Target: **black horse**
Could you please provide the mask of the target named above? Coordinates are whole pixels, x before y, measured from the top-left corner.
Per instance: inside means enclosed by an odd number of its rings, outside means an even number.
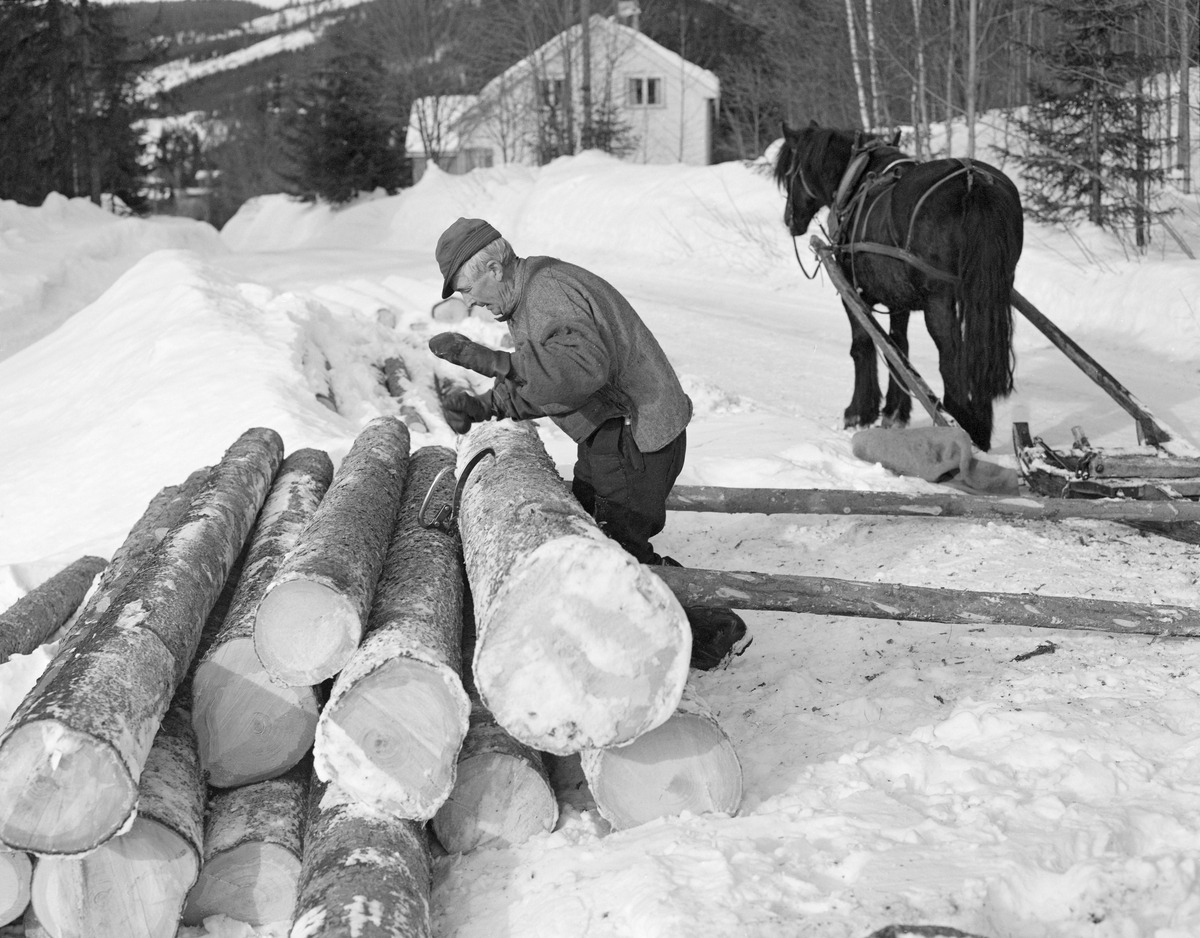
[[[793,236],[803,235],[820,207],[830,206],[829,233],[842,270],[869,306],[884,305],[890,316],[890,336],[907,356],[907,328],[910,312],[923,309],[927,327],[939,351],[945,406],[981,450],[989,449],[993,425],[992,402],[1013,390],[1012,314],[1009,300],[1023,241],[1023,219],[1019,193],[1002,171],[978,160],[946,159],[918,162],[880,139],[817,126],[815,122],[802,130],[784,129],[784,140],[775,167],[775,179],[788,194],[784,220]],[[845,415],[845,427],[871,426],[879,416],[881,404],[874,345],[866,330],[850,315],[855,381],[854,395]],[[883,425],[905,426],[911,414],[911,397],[892,376],[883,406]]]

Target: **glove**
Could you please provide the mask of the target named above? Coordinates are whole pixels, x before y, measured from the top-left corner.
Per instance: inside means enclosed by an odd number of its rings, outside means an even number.
[[[429,340],[429,348],[438,357],[483,375],[498,378],[507,378],[511,371],[511,357],[508,352],[493,350],[477,343],[458,333],[447,332],[436,335]]]
[[[448,425],[456,434],[465,434],[473,423],[484,421],[492,416],[492,409],[486,401],[464,389],[455,389],[446,394],[442,404],[443,413]]]

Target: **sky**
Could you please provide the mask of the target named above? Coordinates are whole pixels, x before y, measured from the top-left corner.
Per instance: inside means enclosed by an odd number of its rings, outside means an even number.
[[[591,268],[625,293],[661,342],[695,405],[681,484],[935,492],[942,488],[855,459],[841,416],[852,391],[848,324],[828,278],[803,279],[781,221],[783,199],[761,165],[635,166],[589,152],[539,168],[498,167],[455,178],[434,170],[399,196],[374,195],[339,211],[274,195],[249,202],[220,232],[193,220],[119,218],[53,195],[39,208],[0,204],[0,610],[83,553],[111,555],[156,491],[213,462],[248,426],[274,427],[290,450],[318,446],[339,462],[364,424],[380,414],[419,413],[412,446],[457,444],[437,409],[433,376],[484,383],[427,352],[427,338],[449,327],[499,348],[505,327],[476,315],[449,326],[430,317],[442,284],[432,253],[438,234],[460,214],[489,218],[523,255],[551,254]],[[1200,648],[1188,640],[992,625],[977,627],[747,611],[753,645],[726,670],[692,674],[692,687],[711,707],[740,760],[744,794],[736,815],[668,817],[615,833],[585,798],[564,799],[559,826],[518,846],[438,859],[431,898],[438,938],[663,938],[705,936],[862,938],[887,924],[940,924],[991,938],[1186,938],[1200,933]],[[1200,605],[1198,548],[1107,522],[671,513],[655,548],[693,567],[827,576],[875,582]],[[1200,443],[1200,266],[1159,230],[1145,258],[1094,228],[1066,231],[1028,223],[1016,286],[1192,444]],[[1079,424],[1100,447],[1134,447],[1131,420],[1027,323],[1017,320],[1017,393],[998,405],[992,461],[1014,466],[1007,430],[1015,419],[1063,449]],[[0,667],[0,719],[5,718],[55,650],[52,644]],[[378,376],[382,361],[400,355],[414,381],[404,400],[391,399]],[[1200,198],[1178,195],[1175,228],[1200,250]],[[933,345],[914,316],[911,360],[938,391]],[[574,446],[556,427],[539,421],[545,447],[568,478]],[[252,928],[217,917],[180,935],[246,938]],[[256,932],[283,936],[286,922]],[[1053,652],[1025,657],[1048,640]]]

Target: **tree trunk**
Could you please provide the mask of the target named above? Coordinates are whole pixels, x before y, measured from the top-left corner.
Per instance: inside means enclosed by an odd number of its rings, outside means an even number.
[[[328,491],[298,541],[270,583],[257,610],[254,639],[257,655],[270,675],[286,685],[315,685],[339,672],[359,645],[399,506],[409,449],[408,428],[396,418],[388,416],[374,419],[360,433],[338,469]]]
[[[20,917],[29,903],[32,871],[32,862],[28,854],[18,851],[6,851],[0,847],[0,926],[6,925]]]
[[[96,576],[108,565],[106,559],[85,555],[51,577],[19,599],[0,615],[0,665],[13,655],[27,655],[49,640],[68,620],[79,607]]]
[[[430,938],[432,931],[430,918],[431,860],[427,835],[422,825],[375,812],[331,786],[312,779],[298,897],[289,938]]]
[[[880,84],[873,4],[873,0],[865,0],[865,20],[867,36],[867,49],[871,94],[872,130],[881,130],[886,124],[890,125],[890,117]]]
[[[580,0],[581,48],[581,90],[582,120],[581,141],[583,149],[592,148],[596,144],[593,131],[593,117],[590,28],[590,0]]]
[[[916,148],[916,159],[922,160],[930,156],[929,149],[929,125],[927,75],[924,50],[925,46],[925,33],[922,22],[922,0],[911,0],[914,19],[914,36],[916,56],[916,70],[915,89],[916,103],[912,117],[915,126]]]
[[[686,678],[692,639],[682,607],[633,558],[603,534],[571,494],[553,466],[532,423],[504,421],[477,424],[464,439],[459,454],[460,470],[483,449],[494,449],[475,468],[463,492],[459,523],[478,626],[473,672],[481,698],[501,726],[527,746],[559,754],[626,743],[665,721],[674,712]]]
[[[600,814],[619,831],[659,818],[677,815],[682,812],[735,814],[742,797],[742,771],[733,747],[706,703],[688,686],[675,713],[668,721],[625,747],[582,751],[581,765]]]
[[[953,137],[953,121],[954,113],[953,100],[955,65],[956,11],[958,0],[949,0],[948,4],[949,8],[947,42],[945,110],[946,145],[946,157],[950,159],[953,155],[952,141]]]
[[[187,512],[140,571],[132,577],[89,634],[64,649],[14,715],[0,742],[0,840],[13,847],[43,854],[78,854],[94,849],[129,824],[135,808],[138,782],[156,732],[174,693],[187,672],[206,619],[243,544],[282,456],[282,443],[274,430],[248,430],[229,450]]]
[[[1180,88],[1178,114],[1178,135],[1177,158],[1178,165],[1182,172],[1182,191],[1186,194],[1191,192],[1191,154],[1190,125],[1191,115],[1190,92],[1190,67],[1191,55],[1195,51],[1191,41],[1194,4],[1193,0],[1181,0],[1179,11],[1180,51]]]
[[[872,515],[1002,518],[1051,521],[1067,518],[1086,518],[1117,521],[1200,521],[1200,502],[1188,499],[1175,499],[1158,501],[1129,499],[1073,499],[1026,496],[1004,497],[941,493],[923,494],[826,489],[760,489],[676,485],[666,502],[668,510],[730,513]]]
[[[974,159],[976,147],[976,131],[978,76],[978,0],[967,0],[968,10],[967,64],[965,80],[965,94],[967,137],[967,158]]]
[[[453,478],[454,452],[443,447],[424,447],[409,462],[402,504],[370,615],[367,637],[338,677],[318,723],[315,751],[316,774],[358,801],[396,817],[426,820],[433,816],[454,788],[456,759],[467,731],[470,704],[461,682],[461,652],[463,576],[458,535],[420,526],[419,517],[425,497],[442,470],[447,470],[427,508],[429,516],[453,502],[455,487]]]
[[[234,789],[212,793],[208,806],[204,843],[204,863],[196,883],[188,897],[183,919],[186,924],[199,926],[208,915],[223,914],[256,927],[289,919],[295,906],[301,866],[304,826],[307,813],[311,760],[303,759],[281,776]]]
[[[652,567],[686,605],[715,605],[740,609],[787,611],[812,614],[975,625],[1002,624],[1041,628],[1070,629],[1167,636],[1200,636],[1200,610],[1182,606],[1137,604],[1117,601],[1029,594],[990,593],[790,575],[680,568]]]
[[[181,695],[164,719],[145,764],[139,787],[138,813],[130,828],[82,858],[44,857],[37,864],[32,885],[32,901],[38,921],[57,938],[173,938],[178,928],[185,898],[195,882],[200,866],[205,791],[189,713],[181,704],[187,695]]]
[[[285,686],[271,680],[254,651],[254,614],[267,587],[313,515],[332,479],[333,467],[325,452],[304,448],[288,456],[281,467],[251,535],[249,550],[229,609],[221,625],[196,666],[192,680],[192,715],[203,765],[210,785],[222,788],[248,784],[277,776],[295,765],[312,747],[319,709],[315,691],[311,686]]]
[[[866,96],[859,55],[854,13],[853,0],[845,0],[850,56],[857,93],[861,125],[864,130],[870,129],[872,125],[866,102]]]

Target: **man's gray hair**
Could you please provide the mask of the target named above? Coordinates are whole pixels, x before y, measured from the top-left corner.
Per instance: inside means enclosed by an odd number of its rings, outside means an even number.
[[[475,254],[462,265],[459,275],[459,282],[465,281],[472,282],[480,276],[489,261],[494,260],[500,263],[501,267],[506,268],[517,259],[510,243],[505,238],[501,237],[492,241]]]

